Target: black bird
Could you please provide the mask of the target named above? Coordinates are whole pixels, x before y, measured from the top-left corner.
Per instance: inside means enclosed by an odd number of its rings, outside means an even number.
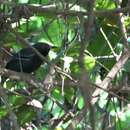
[[[43,60],[33,51],[31,47],[26,47],[28,48],[24,48],[17,53],[15,53],[7,63],[5,67],[7,69],[8,69],[18,72],[30,73],[33,72],[39,68],[39,67],[43,62]],[[51,48],[51,46],[47,44],[43,43],[39,42],[41,43],[38,43],[32,46],[35,48],[44,56],[46,57],[48,54]]]
[[[8,69],[18,72],[30,73],[35,71],[43,62],[43,60],[33,51],[31,47],[26,47],[28,48],[24,48],[17,53],[13,54],[13,55],[9,61],[7,63],[5,67],[7,69]],[[51,46],[47,44],[43,43],[38,43],[32,46],[39,51],[42,55],[46,57],[48,54],[51,48]],[[7,125],[8,123],[9,128],[11,126],[9,121],[7,121],[11,119],[6,118],[2,120],[2,124],[5,124],[5,120]],[[6,79],[6,77],[3,76],[2,78],[2,82],[3,84]],[[0,105],[4,104],[3,103],[1,99],[0,100]],[[5,127],[6,126],[2,125],[2,128],[5,129]]]

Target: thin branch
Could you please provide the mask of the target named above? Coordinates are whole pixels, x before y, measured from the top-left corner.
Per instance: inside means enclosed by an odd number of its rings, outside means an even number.
[[[93,84],[94,87],[100,89],[100,90],[108,93],[108,94],[118,98],[119,99],[127,103],[129,103],[129,100],[126,99],[121,97],[112,91],[110,90],[105,89],[102,87],[100,86],[102,85]],[[122,88],[124,89],[120,89],[118,92],[127,90],[130,91],[130,89],[128,89]],[[98,96],[97,94],[96,97],[93,97],[93,100]]]
[[[123,40],[125,48],[126,49],[130,48],[129,47],[129,44],[127,40],[127,33],[126,28],[124,22],[124,17],[122,13],[119,13],[118,16],[119,26]],[[115,1],[117,2],[117,6],[120,7],[120,1],[119,0]],[[129,8],[129,10],[130,10],[130,9]]]
[[[30,43],[26,40],[20,35],[12,29],[10,29],[10,30],[14,35],[19,42],[20,43],[24,44],[26,46],[30,47],[41,59],[42,60],[48,64],[50,65],[50,63],[38,50],[29,44]]]
[[[100,28],[100,32],[101,32],[109,47],[113,55],[113,56],[117,58],[117,55],[114,50],[110,42],[102,28]]]

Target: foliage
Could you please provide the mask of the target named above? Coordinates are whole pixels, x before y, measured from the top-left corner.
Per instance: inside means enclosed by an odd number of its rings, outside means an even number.
[[[117,56],[121,55],[125,49],[123,38],[120,27],[117,14],[101,15],[102,14],[95,15],[94,24],[92,28],[92,33],[89,44],[87,43],[85,33],[85,22],[88,18],[83,14],[86,9],[86,5],[85,1],[69,0],[16,0],[1,1],[0,24],[0,35],[1,39],[0,44],[1,48],[5,48],[4,55],[2,49],[0,51],[0,57],[1,69],[4,65],[4,59],[11,57],[6,53],[12,54],[19,51],[22,48],[27,46],[18,39],[17,35],[20,35],[24,39],[28,41],[30,45],[31,45],[39,41],[45,42],[57,47],[57,48],[51,50],[48,57],[48,60],[60,68],[60,72],[56,70],[53,79],[53,87],[49,92],[43,88],[39,89],[39,86],[35,87],[27,82],[8,79],[4,82],[3,87],[6,91],[12,110],[16,114],[18,123],[22,129],[27,129],[27,128],[47,130],[53,129],[58,130],[63,130],[71,128],[70,126],[74,119],[81,111],[84,107],[85,104],[83,96],[80,90],[78,82],[81,76],[81,70],[79,62],[80,52],[80,48],[83,41],[86,45],[84,55],[84,62],[85,68],[88,73],[91,84],[96,84],[101,82],[111,70],[113,66],[117,61]],[[95,112],[94,114],[96,130],[104,130],[108,128],[118,130],[129,129],[129,121],[130,117],[129,104],[129,92],[118,91],[124,86],[129,86],[130,68],[129,70],[130,61],[128,60],[124,67],[119,71],[111,83],[112,88],[108,89],[100,95],[100,99],[94,104]],[[30,75],[35,77],[44,87],[44,81],[50,70],[50,65],[44,62],[37,71]],[[95,11],[107,10],[116,9],[117,6],[114,0],[96,0],[95,5]],[[90,116],[92,114],[88,112],[80,123],[74,125],[74,129],[78,130],[89,129],[92,123]],[[9,118],[9,111],[4,101],[2,101],[0,108],[0,117],[1,121],[4,119]],[[125,13],[125,22],[123,23],[126,27],[127,31],[127,35],[129,35],[130,31],[129,27],[130,21],[129,17]],[[109,94],[110,90],[118,96]],[[97,88],[93,85],[92,91]],[[43,11],[41,7],[47,7]],[[78,14],[77,12],[83,12]],[[126,101],[120,99],[126,99]]]

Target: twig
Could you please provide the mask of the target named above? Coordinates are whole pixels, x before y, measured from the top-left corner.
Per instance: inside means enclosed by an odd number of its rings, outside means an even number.
[[[110,48],[113,55],[113,56],[117,58],[117,55],[114,50],[110,42],[102,28],[100,28],[100,32],[101,32],[109,47]]]
[[[29,44],[29,42],[25,40],[22,36],[17,33],[19,32],[16,32],[12,29],[9,30],[15,35],[15,36],[17,40],[21,43],[22,43],[27,46],[31,48],[41,59],[42,60],[48,64],[50,65],[50,63],[38,50]]]
[[[122,13],[119,13],[118,16],[119,26],[123,40],[125,48],[125,49],[129,49],[129,44],[127,40],[127,33],[124,22],[124,18]],[[120,7],[120,3],[119,0],[115,1],[117,2],[117,6]]]

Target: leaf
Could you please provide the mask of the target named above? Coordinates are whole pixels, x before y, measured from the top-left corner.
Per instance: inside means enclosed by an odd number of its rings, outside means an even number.
[[[115,8],[115,4],[113,0],[96,0],[96,6],[99,10],[99,8],[102,9],[114,9]]]
[[[1,106],[0,109],[0,119],[7,115],[8,114],[8,110],[4,107],[6,106]]]
[[[61,88],[57,87],[57,88],[53,90],[52,94],[55,99],[59,101],[63,101],[63,97],[61,93]]]
[[[79,99],[78,104],[78,108],[81,109],[83,108],[84,104],[84,100],[82,96],[80,96]]]
[[[27,101],[27,99],[22,96],[12,95],[11,97],[10,95],[10,100],[11,104],[12,104],[16,107],[17,107],[26,103]]]
[[[30,122],[33,118],[34,120],[35,115],[36,117],[36,112],[34,110],[32,106],[29,106],[26,105],[22,106],[18,109],[16,115],[17,113],[18,121],[21,125],[23,125],[28,122]]]
[[[93,69],[95,65],[95,59],[94,58],[87,55],[84,57],[84,60],[85,68],[89,71]]]

